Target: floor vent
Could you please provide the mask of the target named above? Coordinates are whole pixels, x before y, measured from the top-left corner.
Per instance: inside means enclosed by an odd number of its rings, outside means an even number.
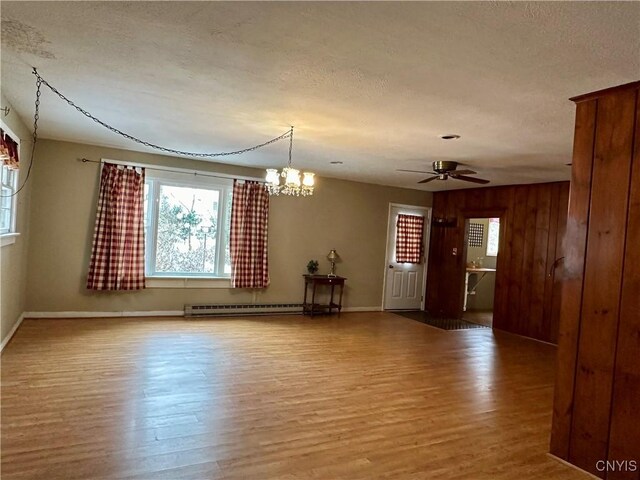
[[[302,304],[292,303],[280,303],[278,304],[201,304],[185,305],[184,312],[185,317],[223,316],[240,316],[257,315],[280,314],[293,314],[302,313]]]

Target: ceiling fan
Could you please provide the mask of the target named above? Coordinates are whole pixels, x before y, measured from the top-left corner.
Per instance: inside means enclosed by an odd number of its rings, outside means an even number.
[[[458,162],[452,161],[434,161],[432,165],[433,171],[428,172],[411,170],[398,169],[396,170],[401,172],[422,173],[426,173],[434,175],[418,182],[421,184],[430,182],[437,179],[442,180],[446,180],[450,177],[456,179],[481,184],[486,184],[490,181],[483,179],[467,176],[476,174],[477,172],[470,170],[457,170]]]

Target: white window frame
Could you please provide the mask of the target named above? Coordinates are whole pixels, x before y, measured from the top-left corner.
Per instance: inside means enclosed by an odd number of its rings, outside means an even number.
[[[231,193],[233,189],[233,179],[205,177],[208,172],[202,172],[204,176],[191,175],[177,171],[155,171],[148,169],[145,173],[145,182],[148,186],[149,201],[147,215],[148,234],[145,239],[145,277],[149,279],[165,279],[182,280],[178,282],[171,282],[177,286],[186,286],[185,279],[196,279],[209,280],[222,279],[227,280],[231,277],[229,273],[224,273],[224,253],[227,246],[227,239],[225,233],[225,228],[227,224],[226,214],[228,204],[231,200]],[[216,272],[212,273],[166,272],[156,272],[157,229],[158,225],[160,190],[162,185],[171,186],[215,190],[220,192],[218,207],[218,227],[216,231]]]
[[[10,215],[10,225],[8,230],[4,231],[0,230],[0,247],[14,243],[16,238],[19,234],[17,231],[17,196],[13,195],[11,198]],[[15,194],[18,187],[19,177],[19,170],[14,170],[12,176],[11,184],[6,184],[2,183],[2,186],[10,189],[12,194]],[[17,144],[20,151],[20,138],[0,119],[0,125],[3,131],[11,137]],[[3,170],[8,167],[2,166]]]

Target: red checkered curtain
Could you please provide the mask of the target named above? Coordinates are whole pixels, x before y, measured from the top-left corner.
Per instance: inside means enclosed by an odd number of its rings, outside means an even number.
[[[7,166],[11,169],[19,169],[19,150],[17,142],[13,140],[10,136],[1,129],[0,130],[0,159],[3,165]]]
[[[232,288],[266,288],[269,284],[267,242],[269,207],[269,197],[266,187],[262,184],[255,182],[247,182],[241,183],[234,180],[230,233],[231,277]]]
[[[144,169],[125,167],[105,162],[102,167],[100,187],[91,258],[86,288],[94,290],[136,290],[145,288],[144,253]]]
[[[396,250],[395,255],[397,263],[421,263],[422,258],[424,223],[424,217],[422,216],[399,214],[397,218],[396,231]]]

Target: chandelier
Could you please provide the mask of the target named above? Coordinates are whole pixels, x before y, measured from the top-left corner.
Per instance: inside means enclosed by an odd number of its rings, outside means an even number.
[[[301,180],[300,171],[292,167],[292,153],[293,131],[292,125],[289,135],[290,141],[288,163],[286,168],[285,166],[280,174],[276,169],[266,169],[266,185],[270,195],[309,196],[313,194],[314,188],[314,178],[315,174],[310,172],[303,172]],[[282,185],[280,181],[281,176],[284,179]]]

